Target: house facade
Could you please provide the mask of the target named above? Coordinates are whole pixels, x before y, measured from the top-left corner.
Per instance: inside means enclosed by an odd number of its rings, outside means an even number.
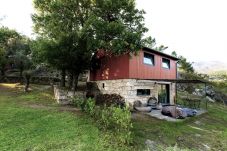
[[[176,87],[175,83],[170,82],[177,78],[177,64],[178,58],[145,47],[139,51],[137,55],[131,54],[126,54],[118,56],[105,55],[101,56],[96,56],[96,62],[98,62],[95,68],[90,71],[90,82],[96,84],[98,91],[104,94],[111,94],[115,93],[120,95],[125,98],[125,102],[132,105],[134,101],[139,100],[145,104],[150,97],[154,97],[158,99],[158,101],[164,104],[174,104],[176,93]]]

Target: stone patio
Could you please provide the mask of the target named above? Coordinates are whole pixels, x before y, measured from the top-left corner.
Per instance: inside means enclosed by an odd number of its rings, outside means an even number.
[[[155,118],[168,121],[173,122],[181,121],[185,119],[177,119],[172,117],[166,116],[161,113],[161,110],[152,110],[151,112],[147,113],[144,114],[148,115],[152,117],[156,117]],[[202,109],[197,109],[197,113],[196,116],[198,116],[207,112],[206,110]],[[186,119],[189,118],[191,117],[187,117]]]

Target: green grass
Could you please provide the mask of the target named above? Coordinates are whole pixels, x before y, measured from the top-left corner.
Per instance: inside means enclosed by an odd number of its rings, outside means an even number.
[[[53,99],[51,98],[51,94],[49,89],[44,91],[36,89],[34,85],[33,87],[34,91],[27,94],[21,91],[14,88],[8,88],[0,85],[0,150],[3,151],[16,150],[14,151],[29,150],[85,150],[83,151],[92,150],[127,150],[129,147],[122,147],[112,143],[112,142],[106,140],[104,132],[100,131],[93,120],[86,116],[81,113],[63,112],[59,110],[59,106],[55,104]],[[35,104],[37,108],[33,108],[30,106]]]
[[[183,149],[198,150],[206,150],[205,146],[209,146],[210,149],[215,150],[227,150],[227,108],[220,104],[209,104],[208,109],[208,113],[206,113],[197,117],[188,118],[185,120],[178,122],[169,122],[155,119],[147,116],[145,117],[143,116],[134,120],[134,132],[136,136],[136,142],[142,143],[137,145],[143,146],[141,145],[147,139],[154,141],[158,144],[164,148],[177,145],[178,147]]]
[[[15,85],[0,85],[0,151],[37,150],[39,151],[48,150],[60,150],[65,151],[70,150],[83,150],[81,151],[94,150],[121,150],[125,151],[130,150],[146,150],[145,141],[149,139],[154,142],[164,150],[174,150],[173,146],[177,146],[177,148],[189,150],[206,150],[206,145],[212,150],[227,150],[227,108],[220,104],[208,104],[208,113],[204,114],[200,116],[186,119],[179,122],[168,122],[137,113],[133,119],[133,124],[134,142],[129,146],[119,146],[115,141],[115,134],[104,132],[98,128],[97,124],[95,121],[79,111],[65,111],[61,110],[62,107],[56,104],[52,97],[52,89],[44,86],[32,85],[32,91],[25,94],[21,88],[14,88]]]

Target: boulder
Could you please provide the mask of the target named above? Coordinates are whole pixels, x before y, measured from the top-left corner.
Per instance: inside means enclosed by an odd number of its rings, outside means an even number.
[[[182,109],[175,106],[165,106],[164,108],[163,106],[161,113],[164,115],[169,116],[175,118],[183,118],[187,117],[187,115]]]

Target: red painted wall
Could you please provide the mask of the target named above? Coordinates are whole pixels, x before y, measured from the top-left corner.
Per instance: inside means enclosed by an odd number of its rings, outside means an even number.
[[[146,51],[140,51],[140,53],[136,56],[132,56],[130,60],[129,61],[129,78],[148,79],[176,79],[176,61],[171,59],[167,57],[164,57],[160,55]],[[154,55],[155,66],[148,65],[143,63],[143,60],[144,52],[149,53]],[[162,58],[165,58],[170,60],[170,69],[163,68],[162,65]]]
[[[148,65],[143,63],[143,61],[144,51],[140,51],[137,56],[130,56],[127,54],[121,56],[109,57],[104,57],[101,61],[101,67],[99,70],[93,71],[90,74],[90,79],[91,81],[100,80],[104,80],[123,79],[176,79],[176,61],[171,59],[171,58],[161,56],[161,55],[145,51],[146,52],[154,55],[155,59],[155,66]],[[166,69],[162,67],[162,58],[166,58],[170,60],[170,69]]]
[[[102,58],[101,61],[101,67],[99,70],[93,71],[92,71],[90,75],[90,79],[91,81],[100,80],[107,80],[120,79],[124,79],[129,77],[129,55],[127,54],[119,56],[106,57]]]

